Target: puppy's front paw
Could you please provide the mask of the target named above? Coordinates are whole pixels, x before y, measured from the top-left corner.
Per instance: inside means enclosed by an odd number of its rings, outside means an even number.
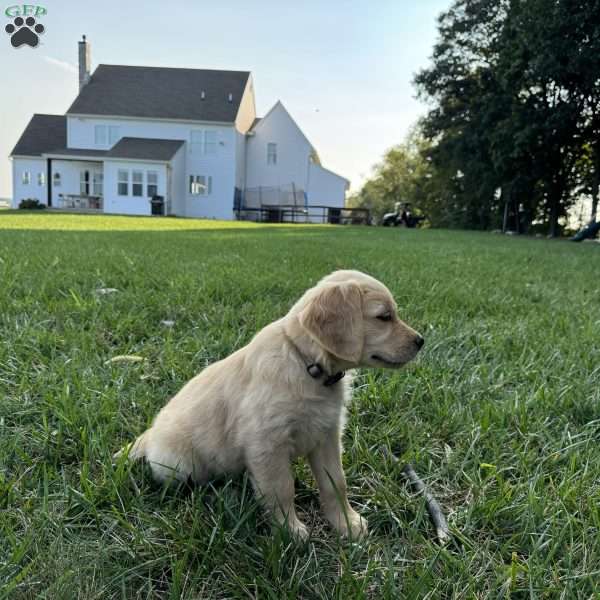
[[[350,509],[345,512],[339,511],[332,515],[327,515],[332,525],[339,533],[342,537],[351,537],[355,539],[368,535],[368,528],[366,519],[362,518],[356,511]]]
[[[303,542],[307,540],[309,536],[309,531],[305,524],[296,518],[292,521],[287,523],[287,526],[291,534],[298,540]]]
[[[366,519],[365,519],[356,512],[354,510],[352,515],[348,515],[349,524],[350,524],[349,532],[347,531],[346,535],[350,535],[352,538],[356,539],[364,537],[368,534],[368,527]]]

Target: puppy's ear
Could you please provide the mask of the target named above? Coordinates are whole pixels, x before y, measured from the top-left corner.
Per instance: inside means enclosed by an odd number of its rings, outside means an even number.
[[[322,287],[299,314],[300,323],[315,340],[326,350],[335,356],[352,363],[358,363],[362,353],[363,335],[362,299],[359,287],[356,283],[325,284]]]

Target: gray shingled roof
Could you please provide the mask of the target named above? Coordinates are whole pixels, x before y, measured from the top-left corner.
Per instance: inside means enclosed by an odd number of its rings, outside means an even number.
[[[105,157],[109,159],[130,159],[169,161],[180,147],[184,144],[184,140],[174,140],[147,138],[123,137],[107,152]]]
[[[66,117],[61,115],[34,114],[12,151],[10,155],[34,156],[38,156],[52,149],[66,146]]]
[[[242,96],[250,74],[245,71],[230,71],[172,68],[108,65],[100,64],[69,109],[66,114],[80,114],[192,120],[223,122],[235,122]],[[228,95],[232,93],[232,102],[228,101]],[[204,90],[205,100],[200,98]]]
[[[169,161],[184,143],[184,140],[174,140],[150,138],[122,137],[110,150],[61,148],[55,149],[44,152],[44,154],[65,156],[74,158],[81,157],[86,157],[95,158],[99,160],[108,159],[127,159],[148,160]]]

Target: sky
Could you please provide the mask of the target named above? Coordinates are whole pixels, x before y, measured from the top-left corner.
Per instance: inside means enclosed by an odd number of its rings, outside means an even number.
[[[245,70],[253,72],[258,116],[262,116],[280,99],[320,154],[322,165],[350,179],[352,190],[357,190],[387,149],[403,140],[411,125],[426,111],[426,105],[416,99],[412,80],[415,73],[428,64],[436,37],[436,16],[450,5],[450,0],[304,0],[300,2],[261,0],[242,0],[157,2],[153,0],[131,2],[108,0],[71,2],[46,0],[40,3],[48,12],[40,21],[46,29],[37,48],[13,48],[3,27],[11,21],[4,11],[14,3],[0,1],[4,21],[0,39],[0,61],[3,82],[0,87],[0,197],[11,197],[11,164],[8,156],[33,113],[64,114],[77,94],[77,42],[84,33],[91,45],[92,70],[98,63]]]

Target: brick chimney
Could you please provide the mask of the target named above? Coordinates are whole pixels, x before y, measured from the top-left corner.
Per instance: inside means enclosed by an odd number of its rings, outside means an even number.
[[[82,35],[82,40],[78,42],[79,72],[79,91],[89,82],[91,71],[90,44],[86,41],[86,36]]]

